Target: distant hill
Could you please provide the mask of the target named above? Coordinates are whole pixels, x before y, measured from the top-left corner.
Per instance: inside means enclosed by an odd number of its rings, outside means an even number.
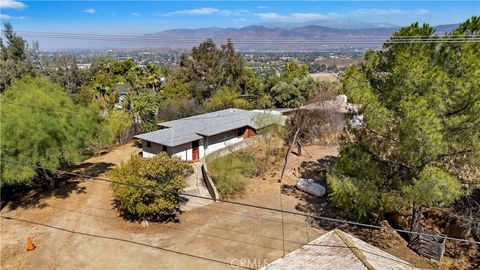
[[[452,32],[455,29],[460,25],[458,24],[447,24],[445,25],[441,25],[435,26],[436,32],[438,34],[444,34]]]
[[[337,49],[356,49],[375,48],[380,47],[385,40],[401,27],[397,26],[392,26],[388,24],[382,24],[364,23],[352,20],[344,21],[342,28],[337,28],[313,24],[307,25],[303,25],[290,28],[274,27],[269,27],[262,25],[254,25],[241,28],[223,28],[217,27],[193,29],[174,29],[145,35],[145,38],[152,38],[159,41],[164,47],[181,48],[190,48],[196,45],[202,40],[209,38],[213,39],[217,43],[224,43],[230,37],[233,41],[236,48],[245,51],[253,50],[254,51],[302,51]],[[458,26],[457,24],[435,26],[438,34],[442,34],[450,32]],[[353,28],[356,22],[362,26],[373,26],[365,28]]]
[[[388,23],[384,23],[368,22],[358,20],[348,19],[324,19],[322,20],[316,20],[300,23],[283,22],[267,23],[261,25],[272,28],[277,27],[283,28],[289,30],[293,28],[311,25],[322,26],[339,29],[354,29],[377,28],[397,28],[401,26]]]

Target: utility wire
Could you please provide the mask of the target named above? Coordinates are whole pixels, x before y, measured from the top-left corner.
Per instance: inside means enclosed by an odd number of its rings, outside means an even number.
[[[260,40],[249,37],[192,37],[190,38],[170,36],[159,37],[144,35],[145,36],[117,35],[109,35],[73,33],[36,32],[31,31],[19,31],[19,33],[23,33],[27,36],[44,38],[61,39],[76,39],[98,41],[143,42],[162,42],[191,43],[202,42],[209,38],[214,40],[227,39],[231,40],[237,44],[269,44],[273,42],[283,44],[371,44],[384,43],[399,44],[422,43],[469,43],[480,42],[480,35],[455,35],[433,36],[358,36],[350,37],[346,36],[336,37],[319,37],[300,39],[269,38]]]
[[[480,244],[480,241],[475,241],[458,238],[442,235],[435,235],[427,233],[417,232],[369,224],[333,218],[317,215],[313,215],[301,213],[269,207],[225,200],[219,198],[217,201],[229,204],[242,206],[283,213],[306,217],[314,219],[324,220],[332,222],[341,223],[376,229],[386,229],[402,233],[434,237],[455,241],[473,244]],[[59,173],[76,176],[83,178],[96,180],[127,186],[145,189],[152,189],[157,190],[158,188],[140,185],[129,184],[101,177],[97,177],[63,170],[53,169],[33,164],[22,162],[5,159],[1,158],[2,161],[23,166],[46,170]],[[200,198],[215,201],[213,198],[209,197],[178,192],[177,194],[183,196]],[[159,191],[166,192],[161,190]]]
[[[44,34],[63,35],[95,36],[116,37],[132,37],[136,38],[147,37],[155,37],[150,34],[140,35],[132,35],[110,34],[106,34],[84,33],[59,32],[39,31],[31,31],[17,30],[14,32],[19,33]],[[429,35],[394,35],[396,36],[388,35],[376,35],[371,37],[399,38],[420,38],[443,37],[452,37],[450,36],[457,37],[480,37],[480,34],[466,34],[452,35],[446,34],[444,35],[433,35],[435,36]],[[169,35],[165,35],[161,37],[176,39],[175,38],[179,37],[174,35],[167,36]],[[244,39],[251,39],[251,37],[237,37]],[[219,38],[230,38],[225,36]],[[370,36],[359,36],[368,38]],[[2,32],[6,32],[4,29]],[[329,38],[326,35],[325,38]],[[275,36],[271,38],[276,38]],[[346,37],[348,36],[343,36]]]
[[[181,37],[172,38],[166,37],[120,37],[98,36],[74,35],[54,35],[32,34],[28,34],[25,36],[30,36],[52,38],[73,38],[109,40],[128,41],[196,41],[210,39],[223,39],[241,42],[249,42],[258,43],[274,41],[277,42],[324,42],[335,41],[333,42],[341,41],[345,42],[354,41],[362,42],[371,41],[381,41],[386,40],[391,42],[412,41],[463,41],[478,40],[480,36],[460,37],[455,36],[445,37],[422,37],[402,38],[398,37],[382,38],[374,36],[370,37],[321,37],[298,39],[282,39],[268,38],[260,40],[249,38],[241,38],[203,37],[191,37],[187,38]]]
[[[16,31],[16,32],[30,35],[68,37],[86,37],[119,39],[125,39],[166,40],[180,40],[215,39],[229,39],[242,40],[257,41],[257,39],[250,37],[219,36],[204,36],[190,37],[186,38],[173,35],[156,36],[152,35],[126,35],[104,34],[82,33],[52,32],[32,31]],[[382,39],[380,38],[400,40],[415,39],[448,39],[471,38],[479,38],[480,35],[474,34],[469,35],[465,34],[463,35],[449,35],[425,36],[417,35],[413,36],[389,35],[377,35],[367,36],[363,35],[351,36],[346,35],[342,36],[320,36],[309,38],[308,37],[301,39],[292,39],[281,37],[270,37],[266,40],[284,41],[299,40],[297,41],[312,40],[318,40],[323,39],[327,40],[348,39]]]
[[[392,44],[415,44],[438,43],[480,43],[480,38],[473,38],[471,39],[461,39],[445,40],[441,39],[427,40],[392,41],[388,40],[367,40],[363,41],[359,40],[329,40],[325,41],[321,40],[289,41],[266,40],[238,41],[232,41],[236,44],[249,45],[270,45],[273,43],[289,45],[304,44],[309,44],[313,45],[318,44],[320,45],[325,44],[371,44],[375,45],[379,43]],[[75,37],[58,37],[42,36],[39,38],[62,39],[82,40],[97,41],[128,42],[133,43],[158,43],[165,42],[182,44],[199,43],[205,41],[205,39],[185,40],[186,39],[168,40],[152,40],[130,39],[115,39],[97,38]]]
[[[84,113],[82,113],[71,111],[52,109],[42,107],[15,103],[7,102],[0,100],[0,103],[16,106],[29,108],[36,109],[48,112],[56,112],[70,114],[76,115],[83,114],[88,116],[92,116],[92,114]],[[222,115],[218,116],[198,117],[192,116],[180,119],[183,121],[184,120],[192,121],[195,120],[212,119],[215,118],[215,119],[229,116],[231,115]],[[121,117],[109,116],[105,118],[119,119],[132,120],[132,118],[130,117]],[[161,125],[168,122],[175,121],[177,120],[173,120],[159,123],[157,124]],[[247,112],[243,112],[239,114],[242,114]]]

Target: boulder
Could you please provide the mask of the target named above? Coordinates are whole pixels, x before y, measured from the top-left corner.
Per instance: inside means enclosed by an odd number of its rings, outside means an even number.
[[[314,196],[321,197],[325,195],[326,191],[325,187],[319,184],[314,182],[313,179],[309,179],[299,178],[299,179],[296,184],[296,187],[300,190]]]

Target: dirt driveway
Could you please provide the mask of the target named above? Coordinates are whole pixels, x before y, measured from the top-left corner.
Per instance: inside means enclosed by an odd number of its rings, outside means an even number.
[[[111,206],[112,193],[108,183],[93,180],[71,179],[53,194],[33,195],[19,202],[7,205],[1,212],[1,259],[2,269],[222,269],[237,268],[236,265],[258,268],[309,241],[325,231],[307,227],[303,218],[298,216],[284,215],[283,220],[280,213],[218,202],[181,214],[180,223],[152,224],[145,229],[139,224],[123,220]],[[139,150],[131,145],[123,145],[100,157],[91,158],[76,170],[84,173],[100,175],[107,169],[127,159]],[[253,203],[280,208],[280,184],[270,187],[278,191],[275,195]],[[294,197],[283,195],[283,208],[294,211],[299,200]],[[25,251],[26,240],[30,235],[33,239],[36,249],[30,252]],[[238,200],[252,203],[253,198],[245,197]]]

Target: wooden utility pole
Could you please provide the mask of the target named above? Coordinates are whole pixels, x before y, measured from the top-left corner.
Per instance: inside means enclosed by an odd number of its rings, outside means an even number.
[[[281,182],[283,178],[285,171],[286,168],[288,163],[288,159],[293,146],[294,145],[295,145],[296,140],[300,130],[300,128],[298,128],[294,135],[292,142],[289,146],[285,159],[285,161],[284,166],[282,170],[281,175],[279,182]]]

